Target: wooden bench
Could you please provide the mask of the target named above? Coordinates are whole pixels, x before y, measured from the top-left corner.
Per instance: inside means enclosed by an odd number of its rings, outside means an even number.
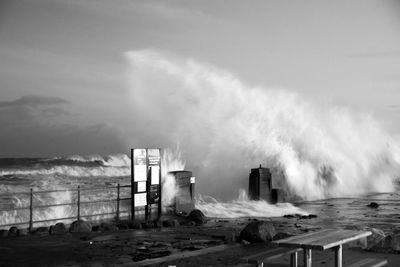
[[[241,258],[241,262],[240,260],[241,265],[239,266],[244,266],[249,265],[254,266],[263,267],[264,263],[264,262],[286,255],[290,254],[291,255],[290,266],[295,267],[297,267],[298,257],[297,258],[297,253],[303,250],[300,248],[276,248],[274,249],[259,253],[249,256]]]
[[[379,267],[384,266],[389,262],[385,259],[384,259],[366,258],[364,259],[363,259],[353,263],[351,263],[346,267]]]

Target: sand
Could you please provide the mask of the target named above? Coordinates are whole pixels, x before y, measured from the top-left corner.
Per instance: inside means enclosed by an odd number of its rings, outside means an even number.
[[[145,262],[135,261],[147,253],[146,248],[151,247],[153,252],[162,256],[168,246],[173,255],[179,255],[193,251],[201,255],[172,260],[156,263],[151,266],[233,266],[240,263],[240,258],[260,252],[271,248],[266,244],[250,244],[236,243],[233,239],[249,220],[213,220],[202,226],[189,226],[173,228],[149,229],[135,230],[131,229],[100,233],[74,234],[68,234],[56,236],[32,236],[8,237],[0,239],[0,266],[103,266],[117,266],[121,267],[138,266]],[[343,253],[344,265],[350,260],[366,258],[380,258],[389,260],[388,266],[400,266],[400,254],[391,254],[368,252],[359,249],[349,248],[345,245]],[[333,266],[333,251],[313,252],[313,266]],[[283,222],[278,222],[277,227],[278,231],[287,230],[288,232],[297,230],[298,232],[305,231],[293,228]],[[272,266],[288,266],[289,257],[283,257],[272,262]],[[210,248],[223,248],[219,251],[210,251]],[[134,253],[139,250],[144,252],[142,254]]]

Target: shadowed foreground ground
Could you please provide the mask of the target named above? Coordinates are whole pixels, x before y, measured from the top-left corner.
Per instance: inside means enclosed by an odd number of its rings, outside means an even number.
[[[190,251],[200,251],[206,248],[227,244],[228,248],[222,251],[155,264],[152,266],[232,266],[238,264],[241,257],[257,253],[269,248],[264,244],[243,244],[234,242],[234,237],[247,222],[238,220],[228,221],[222,221],[214,220],[203,226],[189,226],[174,228],[150,229],[135,230],[131,229],[100,233],[76,234],[68,234],[56,236],[32,236],[10,237],[0,239],[0,266],[108,266],[140,266],[140,261],[149,256],[149,247],[153,256],[165,256],[168,250],[170,255]],[[350,259],[371,257],[376,258],[386,258],[389,262],[388,266],[400,266],[400,254],[386,254],[367,252],[357,249],[349,249],[345,247],[343,252],[344,264]],[[313,266],[333,266],[333,251],[317,252],[313,254]],[[290,258],[284,257],[274,262],[278,264],[288,264]],[[280,227],[286,228],[284,224]]]

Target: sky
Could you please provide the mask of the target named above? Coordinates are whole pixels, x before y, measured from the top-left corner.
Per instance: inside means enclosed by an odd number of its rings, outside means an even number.
[[[140,112],[132,108],[132,85],[129,78],[130,68],[126,52],[149,50],[183,59],[190,59],[227,71],[251,87],[278,88],[294,92],[311,101],[346,107],[352,111],[365,113],[375,117],[393,136],[400,136],[400,2],[395,0],[281,1],[202,0],[198,1],[64,0],[1,0],[0,8],[0,157],[30,157],[128,153],[131,147],[173,146],[166,141],[147,138],[146,123],[137,123],[138,116],[146,118],[146,111]]]

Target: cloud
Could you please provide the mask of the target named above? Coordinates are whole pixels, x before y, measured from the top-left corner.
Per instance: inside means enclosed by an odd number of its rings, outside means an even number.
[[[2,107],[23,106],[30,106],[35,107],[41,105],[53,105],[70,103],[62,98],[38,95],[25,95],[13,101],[1,101],[0,104],[0,108]]]

